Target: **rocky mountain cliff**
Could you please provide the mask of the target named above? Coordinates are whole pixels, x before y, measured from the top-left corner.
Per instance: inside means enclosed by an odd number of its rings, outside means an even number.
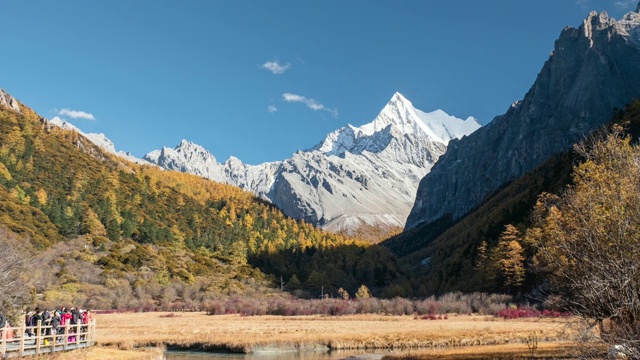
[[[634,12],[625,15],[619,22],[603,13],[592,12],[579,28],[568,27],[563,30],[550,57],[542,69],[536,81],[523,100],[514,104],[504,115],[496,117],[490,124],[471,135],[458,141],[452,141],[446,154],[440,158],[431,171],[420,183],[415,204],[405,226],[407,230],[422,224],[427,224],[447,216],[458,219],[479,205],[488,196],[504,185],[536,167],[553,155],[567,149],[610,119],[614,108],[621,108],[636,98],[640,98],[640,13]]]
[[[448,115],[440,110],[428,113],[415,109],[409,101],[397,92],[373,122],[359,127],[348,125],[331,133],[320,143],[311,149],[297,152],[289,159],[257,165],[248,165],[233,157],[221,164],[203,147],[184,140],[174,149],[166,148],[150,152],[143,158],[164,168],[197,174],[210,179],[235,185],[252,192],[278,206],[289,216],[309,222],[331,231],[352,233],[363,227],[402,227],[412,206],[419,180],[428,173],[434,163],[445,151],[450,140],[461,138],[481,127],[474,118],[462,120]]]
[[[12,96],[6,92],[4,90],[0,89],[0,105],[7,107],[19,113],[21,111],[17,100]]]

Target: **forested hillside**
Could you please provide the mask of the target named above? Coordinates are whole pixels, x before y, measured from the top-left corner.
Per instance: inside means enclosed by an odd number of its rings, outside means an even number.
[[[288,266],[288,271],[272,266],[266,267],[274,276],[270,278],[248,264],[248,259],[266,258],[286,253],[320,254],[339,251],[343,247],[350,249],[349,267],[356,263],[361,272],[357,273],[328,257],[322,257],[322,264],[333,265],[330,272],[318,267],[325,293],[335,292],[348,276],[352,293],[363,283],[380,294],[385,284],[365,275],[380,267],[390,267],[394,277],[398,275],[393,257],[387,252],[384,263],[368,260],[367,244],[354,239],[320,231],[312,226],[286,217],[278,209],[237,188],[213,182],[196,176],[133,164],[105,152],[77,133],[57,128],[22,104],[19,112],[0,106],[0,225],[18,237],[29,241],[31,254],[41,258],[41,265],[31,275],[40,300],[86,302],[93,297],[94,306],[107,307],[126,307],[185,301],[200,302],[211,296],[246,292],[247,283],[255,288],[273,284],[275,278],[288,282],[296,274],[297,288],[303,296],[316,296],[317,277]],[[190,287],[192,294],[186,297],[186,289]]]
[[[573,150],[555,156],[534,170],[492,194],[476,209],[457,222],[444,221],[414,228],[386,241],[383,245],[392,250],[412,272],[410,283],[405,288],[417,290],[417,295],[440,294],[452,291],[481,291],[521,293],[525,294],[535,290],[545,279],[544,275],[536,271],[534,258],[537,251],[536,244],[524,240],[524,234],[532,225],[532,213],[542,193],[562,194],[573,181],[572,174],[574,167],[586,159]],[[640,134],[640,101],[636,101],[614,116],[607,128],[619,124],[636,143]],[[507,262],[517,257],[521,273],[516,287],[513,283],[513,270]],[[519,239],[517,244],[509,245],[512,239]]]

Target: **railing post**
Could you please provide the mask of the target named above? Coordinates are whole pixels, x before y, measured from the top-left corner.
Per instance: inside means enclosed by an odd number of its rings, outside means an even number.
[[[69,329],[69,325],[67,322],[64,327],[64,344],[63,349],[66,351],[68,348],[68,339]]]
[[[80,343],[81,331],[81,323],[76,323],[76,327],[75,332],[76,333],[75,340],[76,349],[80,347],[81,341]]]
[[[45,335],[46,333],[45,341],[46,347],[48,347],[50,348],[49,353],[51,353],[55,350],[52,345],[53,334],[52,329],[53,331],[52,327],[49,321],[49,325],[46,325],[45,328]]]
[[[2,331],[1,332],[0,354],[1,354],[3,358],[6,356],[6,349],[7,351],[6,342],[6,337],[7,339],[6,330],[7,332],[6,322],[4,326],[0,331]]]
[[[57,335],[58,329],[54,329],[52,325],[51,329],[52,339],[52,352],[55,352],[56,350]]]
[[[96,321],[95,319],[91,321],[90,321],[92,326],[90,327],[91,331],[91,345],[92,347],[95,343],[95,339],[96,325]]]
[[[42,321],[38,319],[37,323],[36,342],[36,354],[40,354],[40,350],[42,337],[42,330],[41,325]]]
[[[20,329],[20,347],[19,352],[20,350],[20,356],[23,357],[24,355],[25,340],[26,330],[26,326],[25,321],[22,321],[22,323]]]

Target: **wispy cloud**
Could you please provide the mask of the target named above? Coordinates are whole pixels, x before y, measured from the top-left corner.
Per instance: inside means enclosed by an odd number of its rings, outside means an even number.
[[[267,109],[269,113],[274,113],[278,111],[277,107],[273,105],[269,105]]]
[[[590,0],[577,0],[576,3],[577,7],[578,6],[583,10],[589,10],[590,8]]]
[[[277,60],[273,60],[275,61],[268,61],[260,66],[260,68],[267,70],[277,75],[283,74],[285,72],[291,67],[291,64],[289,63],[283,65]]]
[[[619,10],[627,11],[628,10],[634,10],[636,5],[637,5],[637,0],[617,0],[615,3],[616,8]]]
[[[329,108],[324,105],[325,104],[320,103],[314,99],[303,96],[297,94],[289,93],[284,93],[282,96],[285,101],[291,103],[303,103],[309,108],[315,111],[319,111],[320,110],[329,112],[334,117],[338,117],[338,110]]]
[[[58,115],[63,116],[67,116],[73,119],[75,119],[96,120],[93,114],[82,111],[67,109],[65,108],[58,111]]]

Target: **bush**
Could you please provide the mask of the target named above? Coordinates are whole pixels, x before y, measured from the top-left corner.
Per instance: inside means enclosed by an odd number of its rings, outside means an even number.
[[[544,310],[542,311],[530,308],[531,307],[510,307],[505,309],[500,310],[495,316],[497,317],[501,317],[504,319],[533,318],[540,318],[544,317],[551,318],[568,317],[572,315],[567,312],[560,312],[553,310]]]
[[[507,307],[507,302],[511,297],[503,295],[496,295],[476,293],[471,294],[451,293],[438,298],[432,297],[422,300],[411,300],[403,298],[386,299],[368,298],[346,300],[340,299],[302,299],[280,296],[258,299],[236,296],[220,300],[211,300],[204,302],[203,306],[206,312],[211,315],[230,314],[240,314],[246,316],[266,315],[297,316],[312,315],[341,316],[357,314],[415,315],[421,318],[425,315],[434,315],[445,320],[446,314],[468,314],[475,312],[494,315]]]

